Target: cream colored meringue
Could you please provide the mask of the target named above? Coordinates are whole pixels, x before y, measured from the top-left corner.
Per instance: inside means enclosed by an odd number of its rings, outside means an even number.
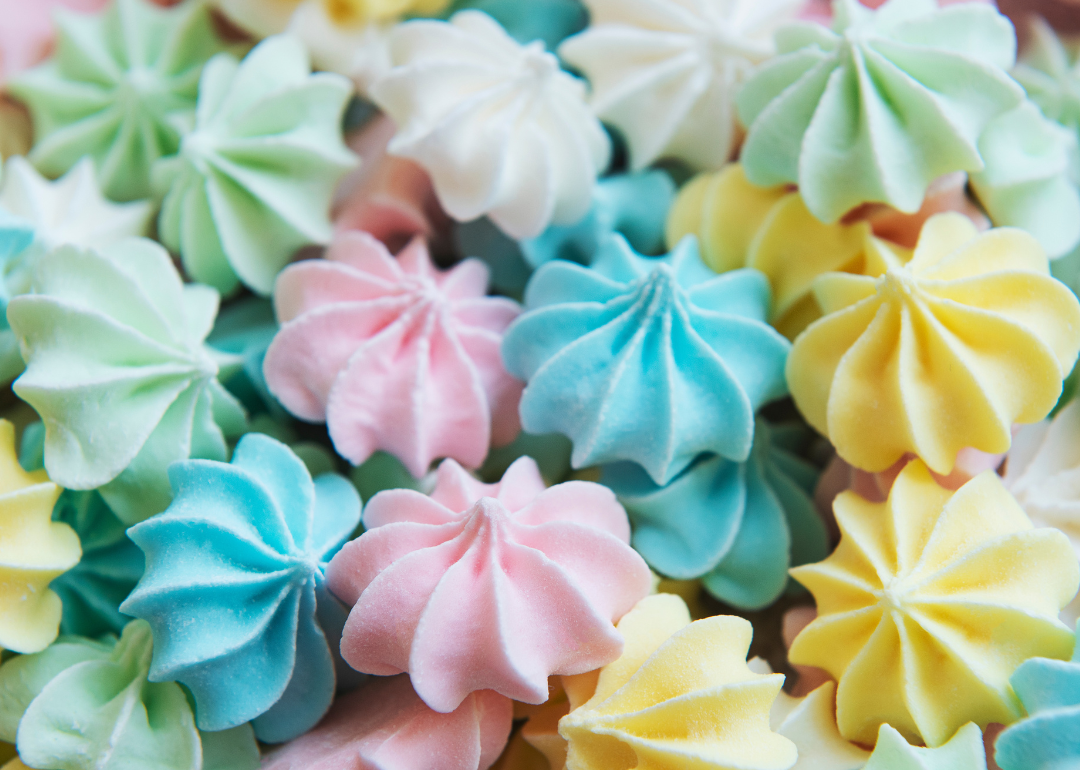
[[[560,70],[558,60],[537,41],[522,47],[494,19],[478,11],[461,11],[448,22],[421,20],[400,24],[391,33],[391,52],[395,68],[372,87],[371,97],[398,124],[399,132],[388,146],[391,153],[415,160],[430,173],[443,208],[454,218],[466,222],[486,214],[509,235],[519,240],[538,236],[549,224],[570,225],[588,213],[596,177],[607,167],[611,142],[585,102],[585,83]]]
[[[300,39],[308,50],[313,64],[317,69],[335,72],[353,80],[360,94],[367,95],[372,85],[392,68],[389,34],[393,24],[382,21],[363,20],[342,24],[334,18],[324,2],[308,0],[298,7],[288,22],[287,31]]]
[[[591,104],[599,118],[617,127],[628,141],[633,169],[640,170],[661,157],[683,160],[695,168],[717,168],[727,161],[740,137],[734,103],[735,96],[755,66],[776,54],[772,34],[783,23],[793,20],[802,0],[584,0],[591,13],[591,27],[560,45],[559,54],[588,77],[593,89]]]

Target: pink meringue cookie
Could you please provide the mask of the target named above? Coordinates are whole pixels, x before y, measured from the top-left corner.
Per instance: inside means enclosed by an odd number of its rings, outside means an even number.
[[[353,607],[342,635],[341,652],[347,662],[362,672],[386,676],[407,670],[420,697],[436,711],[451,712],[472,691],[490,689],[525,703],[540,704],[548,699],[548,676],[579,674],[599,668],[620,656],[623,640],[613,624],[651,590],[651,575],[643,559],[629,547],[630,529],[626,512],[609,489],[593,482],[571,481],[545,489],[535,460],[524,456],[511,465],[498,485],[481,484],[450,459],[441,464],[431,497],[404,488],[380,492],[368,504],[362,519],[368,531],[342,549],[331,562],[326,575],[331,591]]]
[[[498,758],[507,742],[512,724],[513,705],[510,700],[489,690],[472,693],[451,713],[434,712],[418,698],[406,676],[374,679],[357,691],[340,697],[319,726],[263,759],[262,770],[432,770],[487,770]]]
[[[269,389],[290,412],[302,420],[327,422],[331,438],[339,454],[358,466],[379,448],[396,456],[415,477],[423,477],[434,458],[449,457],[474,468],[482,464],[490,446],[510,443],[520,431],[518,405],[523,385],[504,370],[499,349],[504,331],[521,310],[511,299],[487,297],[488,269],[480,260],[468,259],[443,272],[434,268],[423,240],[416,239],[395,259],[375,237],[359,231],[338,234],[324,259],[307,260],[287,267],[278,277],[274,294],[275,311],[282,326],[266,353],[264,372]]]
[[[815,22],[828,26],[832,21],[832,0],[807,0],[797,16],[803,20]],[[945,6],[965,2],[972,2],[993,3],[995,0],[938,0],[938,6]],[[887,0],[858,0],[861,4],[869,8],[877,8],[884,4]],[[1030,2],[1030,0],[1018,0],[1018,2]]]
[[[52,14],[57,8],[86,13],[98,11],[106,5],[109,0],[0,0],[0,18],[3,22],[0,26],[0,83],[5,83],[14,75],[42,61],[51,53],[55,35]]]

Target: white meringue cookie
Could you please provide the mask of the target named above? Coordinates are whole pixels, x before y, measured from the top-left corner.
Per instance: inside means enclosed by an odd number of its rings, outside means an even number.
[[[305,0],[296,10],[289,21],[287,31],[300,39],[308,50],[316,69],[334,72],[352,79],[361,95],[367,95],[373,83],[389,72],[392,66],[389,39],[392,23],[373,21],[347,25],[338,24],[328,16],[325,3],[318,0]]]
[[[466,222],[485,214],[516,240],[538,236],[549,224],[572,224],[588,212],[596,177],[608,164],[611,143],[586,103],[585,83],[560,70],[558,60],[537,41],[522,47],[490,17],[478,11],[461,11],[448,22],[419,20],[398,25],[391,34],[391,52],[395,68],[372,87],[371,98],[395,120],[400,130],[389,145],[390,153],[415,160],[429,172],[442,205],[453,218]]]
[[[728,159],[739,137],[734,97],[753,68],[775,53],[773,33],[778,26],[793,19],[802,0],[584,0],[591,13],[591,27],[561,44],[559,54],[586,75],[593,88],[591,103],[596,115],[619,129],[628,141],[633,169],[640,169],[662,157],[682,160],[699,169],[720,168]]]

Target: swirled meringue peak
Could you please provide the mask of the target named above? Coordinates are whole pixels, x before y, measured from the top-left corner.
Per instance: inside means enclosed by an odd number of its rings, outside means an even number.
[[[501,349],[508,372],[528,382],[521,401],[522,426],[531,433],[561,432],[573,440],[573,467],[628,460],[641,465],[657,484],[665,485],[704,451],[738,461],[746,460],[751,448],[756,408],[786,392],[782,370],[790,345],[764,322],[769,310],[769,286],[764,274],[752,269],[716,275],[701,261],[695,239],[687,237],[664,259],[637,256],[617,233],[604,244],[590,269],[560,259],[543,265],[532,277],[526,291],[527,311],[508,330]]]
[[[11,298],[30,291],[33,266],[48,251],[66,244],[82,247],[106,247],[124,238],[146,235],[153,211],[149,202],[113,203],[102,196],[92,160],[87,157],[80,161],[63,177],[53,182],[41,176],[25,158],[16,155],[5,162],[3,180],[0,186],[0,211],[14,216],[0,225],[0,238],[5,245],[4,255],[0,257],[0,380],[7,381],[20,374],[24,367],[17,341],[6,321],[6,307]],[[29,233],[29,240],[20,237],[20,233]]]
[[[156,641],[150,676],[153,681],[179,680],[193,692],[201,729],[224,730],[252,720],[259,739],[270,742],[288,741],[312,728],[329,709],[335,690],[333,643],[320,623],[345,611],[324,589],[325,564],[355,529],[360,519],[360,500],[353,486],[336,474],[324,474],[313,481],[302,461],[284,444],[254,432],[241,438],[231,463],[197,460],[176,463],[169,469],[176,497],[167,511],[129,530],[130,536],[147,556],[147,572],[121,608],[123,612],[150,621]]]
[[[572,224],[588,212],[596,177],[607,167],[611,148],[608,137],[585,103],[585,83],[560,70],[558,60],[537,41],[524,46],[514,41],[498,23],[482,12],[467,10],[455,14],[449,22],[418,20],[399,25],[392,33],[391,46],[395,68],[373,86],[371,96],[400,127],[389,147],[391,153],[414,159],[430,173],[442,206],[454,218],[465,222],[486,214],[511,237],[521,239],[538,236],[549,224]]]
[[[1059,38],[1042,17],[1032,16],[1029,20],[1029,40],[1012,74],[1024,87],[1030,99],[1035,102],[1047,117],[1064,126],[1080,137],[1080,50],[1074,41],[1068,43]]]
[[[1026,100],[1021,106],[996,118],[988,124],[978,143],[986,164],[984,170],[970,175],[971,186],[995,225],[1019,227],[1035,235],[1051,259],[1066,255],[1080,243],[1080,193],[1069,175],[1070,153],[1074,152],[1077,137],[1045,117],[1034,103]]]
[[[522,385],[505,372],[498,352],[504,331],[521,310],[515,301],[485,296],[489,274],[481,261],[469,259],[444,272],[434,268],[422,239],[417,239],[395,259],[373,236],[349,231],[336,238],[324,260],[310,260],[288,267],[278,279],[274,297],[276,311],[282,326],[267,352],[263,368],[270,390],[292,414],[307,421],[326,421],[337,452],[357,466],[380,448],[398,457],[415,478],[423,477],[434,459],[448,456],[472,468],[481,465],[491,443],[507,444],[519,433],[517,406]]]
[[[438,770],[486,770],[495,762],[505,745],[512,725],[513,705],[509,699],[489,690],[472,692],[453,712],[443,714],[432,710],[416,695],[407,676],[372,679],[359,691],[340,697],[324,721],[311,731],[266,758],[262,770],[431,770],[433,757],[439,757]]]
[[[700,578],[708,592],[732,606],[755,610],[775,602],[788,583],[788,566],[821,560],[829,551],[828,535],[811,497],[817,478],[817,470],[783,447],[781,433],[759,419],[755,428],[754,447],[746,463],[738,463],[713,455],[703,456],[664,487],[657,486],[639,466],[627,462],[604,467],[601,481],[613,489],[628,512],[634,527],[632,545],[657,572],[678,579]]]
[[[12,93],[28,105],[33,119],[35,142],[29,159],[45,174],[54,178],[66,172],[85,156],[90,156],[97,167],[103,190],[113,200],[132,200],[150,197],[150,168],[156,159],[174,154],[179,147],[183,125],[194,114],[200,74],[206,61],[226,47],[216,34],[207,2],[187,2],[165,10],[147,0],[115,0],[102,14],[88,15],[56,11],[57,53],[49,61],[16,77],[9,86]]]
[[[243,429],[245,417],[242,407],[218,382],[219,365],[234,365],[232,359],[203,345],[218,310],[218,294],[207,286],[183,284],[165,249],[146,239],[128,239],[101,251],[85,251],[65,245],[38,260],[32,283],[34,293],[16,297],[8,305],[8,319],[20,342],[27,368],[13,386],[18,395],[37,410],[46,426],[45,465],[51,478],[66,488],[81,490],[98,488],[120,520],[130,525],[164,509],[171,498],[166,469],[171,462],[189,457],[226,458],[225,433],[234,435]]]
[[[77,564],[81,554],[78,535],[66,524],[51,521],[52,509],[62,490],[42,471],[28,473],[19,465],[16,453],[14,426],[6,420],[0,420],[0,648],[30,654],[45,648],[56,638],[62,614],[62,603],[57,593],[49,589],[50,582]]]
[[[332,561],[327,574],[331,590],[353,608],[343,634],[341,650],[346,662],[366,673],[389,675],[407,671],[418,694],[429,707],[446,714],[456,709],[471,692],[488,689],[534,705],[548,700],[548,675],[585,673],[616,659],[622,650],[622,639],[613,624],[651,589],[650,573],[644,561],[629,546],[630,530],[625,511],[608,489],[592,482],[571,481],[546,489],[535,461],[526,456],[513,463],[498,484],[483,485],[450,459],[442,462],[431,498],[412,490],[388,490],[375,495],[364,510],[365,533],[346,545]]]
[[[995,760],[1002,770],[1062,770],[1080,765],[1080,643],[1077,643],[1070,661],[1036,657],[1022,663],[1009,680],[1029,716],[1000,733],[995,744]]]
[[[833,506],[842,537],[837,550],[822,563],[793,568],[792,574],[814,594],[819,616],[796,637],[788,655],[793,664],[822,667],[838,680],[837,720],[841,734],[848,740],[873,745],[880,725],[887,722],[909,740],[939,747],[967,722],[1008,724],[1021,716],[1020,705],[1007,680],[1022,661],[1036,655],[1063,658],[1072,653],[1073,635],[1057,618],[1058,611],[1073,598],[1080,583],[1080,567],[1065,534],[1052,529],[1035,529],[993,471],[984,472],[954,492],[938,486],[921,460],[912,460],[898,476],[885,503],[871,503],[851,492],[840,493]]]
[[[265,39],[240,62],[226,53],[215,57],[203,71],[194,129],[184,137],[177,156],[160,161],[154,168],[154,186],[165,195],[159,223],[163,243],[180,254],[189,275],[228,294],[241,282],[259,294],[269,295],[276,276],[301,246],[331,240],[330,205],[336,183],[357,161],[342,140],[341,120],[353,87],[348,80],[334,73],[312,73],[306,50],[299,41],[286,35]]]
[[[918,210],[928,186],[936,178],[955,171],[977,171],[984,168],[977,141],[988,121],[1020,104],[1024,90],[1006,74],[1015,61],[1016,41],[1012,24],[991,5],[970,2],[939,9],[933,0],[891,0],[873,11],[852,0],[836,0],[832,30],[811,22],[799,22],[777,33],[779,56],[761,66],[737,97],[739,115],[749,130],[741,155],[749,180],[762,186],[796,182],[811,213],[829,224],[864,202],[882,202],[908,213]]]
[[[592,698],[560,720],[559,732],[569,743],[567,767],[576,770],[607,770],[611,768],[680,767],[720,770],[736,767],[747,770],[786,770],[796,764],[796,745],[769,729],[769,711],[785,679],[781,674],[757,675],[747,666],[746,656],[753,631],[750,622],[738,617],[718,616],[692,622],[684,601],[671,594],[657,594],[644,599],[618,623],[626,642],[622,656],[601,669],[596,690]]]
[[[781,24],[793,20],[802,0],[584,0],[591,14],[590,28],[560,45],[559,55],[586,75],[592,87],[591,106],[600,118],[618,128],[627,140],[633,169],[643,169],[661,157],[681,160],[696,168],[718,168],[728,160],[740,137],[734,101],[736,94],[755,67],[776,53],[772,35]]]
[[[912,259],[904,265],[897,261],[880,277],[830,273],[817,278],[813,292],[826,314],[797,338],[787,364],[788,383],[799,410],[816,429],[829,436],[841,457],[863,470],[882,471],[911,451],[938,473],[949,474],[960,449],[970,446],[988,453],[1006,452],[1011,442],[1011,424],[1037,422],[1053,408],[1080,349],[1080,304],[1068,288],[1049,276],[1046,255],[1033,237],[1019,229],[999,228],[982,234],[961,214],[947,213],[928,219]]]

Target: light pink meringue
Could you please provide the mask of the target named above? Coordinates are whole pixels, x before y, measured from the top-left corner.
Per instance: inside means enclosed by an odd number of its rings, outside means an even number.
[[[505,372],[499,351],[504,331],[520,312],[520,305],[506,298],[486,297],[489,270],[480,260],[468,259],[443,272],[434,268],[423,240],[416,239],[396,258],[370,234],[349,231],[336,237],[324,259],[307,260],[287,267],[278,277],[274,294],[275,310],[282,327],[268,349],[263,368],[269,389],[291,413],[303,420],[327,422],[331,439],[340,455],[358,465],[380,448],[396,456],[415,477],[422,477],[434,458],[450,457],[471,468],[483,463],[490,446],[512,442],[520,430],[518,406],[523,385]]]
[[[626,512],[609,489],[593,482],[571,481],[546,489],[535,461],[525,456],[514,462],[497,485],[481,484],[450,459],[440,465],[431,497],[404,488],[379,492],[367,505],[363,519],[367,532],[341,549],[326,571],[330,590],[353,607],[342,636],[341,651],[346,661],[362,672],[387,676],[407,670],[420,697],[436,711],[451,712],[472,691],[490,689],[522,702],[540,704],[548,699],[548,676],[580,674],[599,668],[621,655],[622,639],[613,624],[651,590],[651,575],[643,559],[629,547],[630,529]]]
[[[262,770],[432,770],[487,770],[498,758],[507,742],[512,724],[513,705],[509,699],[490,691],[473,692],[455,711],[445,714],[432,711],[416,695],[406,676],[374,679],[359,690],[339,698],[325,718],[314,729],[264,758]]]
[[[55,36],[52,14],[57,9],[66,9],[78,12],[91,13],[99,10],[107,4],[108,0],[0,0],[0,57],[0,83],[5,83],[16,74],[44,60],[51,53]]]
[[[825,25],[830,25],[832,21],[832,0],[807,0],[798,15],[800,19],[816,22]],[[938,0],[938,5],[942,7],[963,2],[972,2],[993,3],[995,0]],[[877,8],[884,4],[887,0],[859,0],[862,5],[871,8]],[[1032,0],[1018,0],[1018,2],[1029,2]]]

